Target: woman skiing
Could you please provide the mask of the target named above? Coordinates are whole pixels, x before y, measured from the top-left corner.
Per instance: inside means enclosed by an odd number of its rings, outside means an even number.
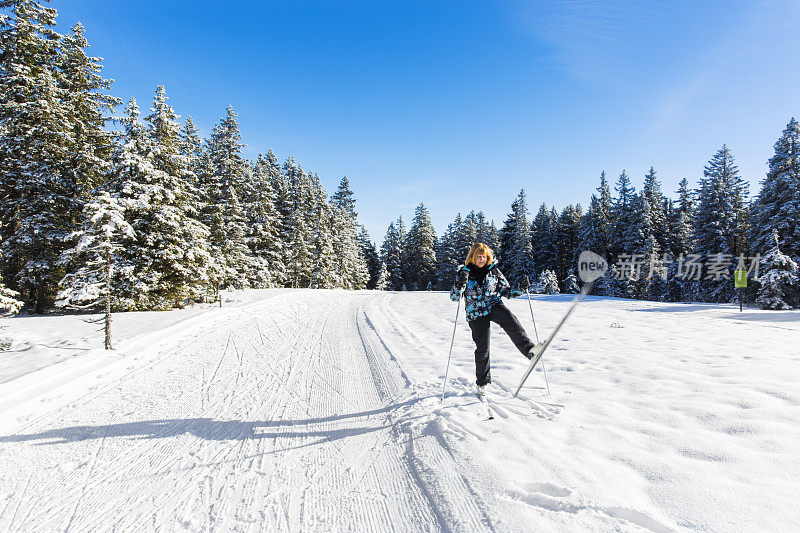
[[[462,292],[465,298],[466,317],[475,343],[476,384],[480,395],[484,394],[486,384],[491,383],[489,353],[490,323],[494,322],[501,326],[519,350],[530,359],[537,346],[529,338],[517,319],[501,301],[501,296],[512,298],[519,296],[524,291],[512,289],[504,276],[496,266],[491,249],[485,243],[476,243],[471,247],[464,265],[459,269],[456,281],[450,292],[451,300],[458,301]],[[524,290],[529,288],[529,280],[525,277],[520,288]]]

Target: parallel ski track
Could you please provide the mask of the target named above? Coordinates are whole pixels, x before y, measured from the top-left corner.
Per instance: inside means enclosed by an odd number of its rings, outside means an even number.
[[[492,529],[482,502],[460,471],[445,442],[409,429],[408,419],[425,415],[415,410],[419,398],[369,317],[364,303],[379,299],[383,308],[387,296],[320,291],[275,296],[257,311],[253,308],[177,345],[149,363],[95,389],[76,402],[31,421],[15,436],[0,436],[0,496],[0,529],[27,531],[86,531],[160,529],[255,531],[292,530],[472,531]]]

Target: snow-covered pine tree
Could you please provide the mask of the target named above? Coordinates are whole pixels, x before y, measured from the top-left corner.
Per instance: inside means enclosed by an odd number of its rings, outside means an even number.
[[[477,241],[477,229],[475,213],[472,211],[462,219],[460,224],[456,227],[455,242],[456,257],[460,258],[460,263],[463,264],[471,248]]]
[[[355,206],[356,200],[354,196],[354,192],[350,189],[349,182],[347,176],[343,176],[335,193],[331,197],[330,204],[335,207],[346,212],[351,219],[355,221],[357,217],[357,213],[355,210]]]
[[[82,205],[81,196],[86,188],[86,179],[81,175],[76,182],[64,174],[65,163],[76,154],[70,153],[72,133],[69,100],[59,67],[63,62],[60,48],[63,37],[55,31],[56,10],[33,0],[3,0],[0,6],[5,12],[0,15],[0,147],[0,196],[3,200],[0,216],[4,278],[11,288],[20,291],[26,300],[35,300],[35,312],[41,313],[55,295],[58,281],[61,277],[56,264],[65,246],[65,238],[74,229],[73,220],[80,215]]]
[[[582,215],[582,209],[580,205],[574,206],[570,204],[563,209],[558,219],[559,231],[557,238],[558,256],[558,269],[556,273],[557,277],[566,281],[567,277],[576,270],[579,251],[580,239],[580,231]]]
[[[620,175],[616,183],[615,188],[617,195],[614,199],[611,220],[612,218],[609,245],[609,261],[613,263],[619,254],[624,253],[631,253],[631,250],[625,250],[625,239],[626,233],[632,222],[633,210],[633,200],[635,196],[635,189],[631,184],[630,179],[624,169]]]
[[[349,181],[345,175],[340,182],[336,192],[331,198],[330,203],[333,213],[334,246],[336,250],[335,265],[340,287],[347,289],[362,289],[366,287],[370,279],[370,273],[369,268],[358,233],[357,214],[355,210],[355,199],[353,191],[349,188]]]
[[[535,288],[535,292],[541,294],[558,294],[560,293],[558,280],[555,273],[551,270],[544,270],[539,274],[537,283]]]
[[[197,175],[199,171],[199,162],[202,156],[202,142],[197,128],[191,116],[187,116],[179,135],[179,153],[186,159],[188,167],[192,174],[190,178],[193,187],[197,188]]]
[[[449,290],[454,281],[457,270],[463,264],[465,256],[461,257],[458,253],[456,241],[458,230],[462,223],[460,212],[453,222],[449,224],[442,237],[437,240],[436,249],[436,269],[435,273],[436,281],[436,288],[439,290]]]
[[[409,290],[426,290],[434,284],[436,269],[436,234],[427,209],[423,202],[415,208],[415,214],[405,240],[404,246],[405,256],[404,265],[405,281]]]
[[[181,153],[180,126],[173,108],[167,103],[167,98],[163,84],[156,87],[150,114],[145,118],[152,143],[151,155],[154,168],[161,173],[156,175],[160,181],[149,184],[152,188],[149,192],[150,211],[147,226],[138,228],[143,239],[139,242],[146,242],[153,259],[151,268],[158,273],[160,281],[157,291],[164,304],[182,306],[185,301],[197,301],[207,292],[209,283],[209,271],[212,261],[209,251],[209,229],[199,221],[200,214],[197,208],[199,197],[193,184],[194,180],[190,158]],[[151,295],[157,294],[151,290]]]
[[[666,213],[666,200],[661,188],[660,182],[657,178],[657,174],[652,165],[645,177],[641,195],[647,198],[650,209],[650,217],[652,226],[653,234],[660,250],[666,250],[669,244],[668,229]]]
[[[605,171],[601,171],[600,186],[596,189],[598,194],[592,194],[589,208],[581,223],[579,251],[590,250],[604,257],[608,257],[608,244],[610,236],[612,200],[609,186],[606,177]]]
[[[133,239],[134,231],[130,224],[125,220],[124,207],[119,200],[106,191],[102,191],[93,199],[85,204],[83,215],[83,227],[70,236],[70,241],[76,245],[64,251],[61,258],[65,266],[77,265],[77,269],[68,272],[59,283],[60,291],[55,302],[56,306],[75,309],[95,309],[104,311],[105,349],[111,349],[111,311],[116,308],[114,289],[114,277],[119,274],[125,276],[133,272],[133,265],[126,264],[120,255],[125,239]]]
[[[502,264],[503,272],[510,283],[515,286],[526,276],[530,278],[534,275],[534,262],[532,254],[530,226],[528,220],[528,209],[526,203],[526,195],[523,188],[512,204],[512,209],[508,216],[505,224],[500,232]]]
[[[553,218],[555,211],[548,210],[546,204],[542,203],[531,225],[531,230],[532,254],[536,271],[550,270],[554,271],[558,268],[557,225],[557,220]]]
[[[492,250],[494,254],[499,254],[500,248],[499,234],[493,220],[491,222],[487,223],[485,215],[482,211],[479,211],[476,216],[476,241],[485,243]],[[499,262],[500,258],[499,256],[495,259]]]
[[[772,231],[777,230],[781,240],[779,244],[782,251],[796,261],[800,260],[800,125],[793,116],[774,146],[774,154],[768,162],[769,167],[765,178],[761,183],[761,189],[752,206],[752,223],[750,248],[753,254],[759,253],[763,254],[772,248]]]
[[[63,164],[63,175],[78,183],[84,182],[88,188],[93,188],[105,182],[109,174],[110,164],[115,148],[115,134],[105,129],[116,106],[122,103],[121,99],[104,93],[111,89],[112,80],[105,79],[100,75],[102,58],[87,56],[86,49],[90,46],[84,35],[84,27],[78,22],[62,40],[59,67],[60,72],[59,83],[66,99],[64,102],[70,122],[69,152],[70,156]]]
[[[245,239],[247,221],[239,199],[240,195],[238,188],[244,181],[245,164],[242,155],[243,145],[236,119],[237,115],[230,104],[226,110],[226,114],[213,129],[205,150],[207,157],[204,162],[207,167],[200,170],[199,181],[204,200],[200,218],[209,229],[211,250],[214,259],[213,280],[222,288],[231,288],[240,289],[249,286],[250,278],[253,274],[251,257]]]
[[[310,287],[314,269],[314,234],[316,230],[316,201],[317,197],[314,193],[310,176],[303,169],[293,158],[287,158],[282,167],[282,173],[286,179],[286,187],[285,195],[280,196],[277,205],[284,221],[284,229],[287,241],[285,260],[287,267],[287,285],[293,287]]]
[[[564,288],[563,293],[570,294],[576,294],[580,292],[580,287],[579,283],[578,278],[574,273],[570,273],[564,281]]]
[[[387,289],[395,291],[406,290],[405,284],[403,278],[403,266],[402,261],[404,256],[403,245],[405,238],[405,229],[401,216],[397,221],[391,223],[387,229],[381,249],[381,260],[386,266],[388,274]]]
[[[669,232],[670,238],[669,249],[673,256],[677,257],[682,254],[688,254],[694,247],[692,222],[694,217],[695,205],[694,193],[688,186],[688,180],[684,178],[679,182],[678,197],[677,201],[673,206],[669,223]]]
[[[381,268],[383,264],[380,260],[376,246],[371,240],[369,234],[364,226],[360,226],[359,237],[359,241],[364,259],[365,259],[369,276],[367,283],[366,288],[370,290],[377,289],[378,282],[381,274]]]
[[[763,309],[784,310],[792,308],[797,302],[797,298],[800,293],[800,285],[798,284],[797,263],[779,249],[779,240],[777,230],[773,230],[773,246],[767,254],[761,259],[758,296],[756,300]]]
[[[315,288],[330,288],[345,287],[346,280],[341,276],[347,272],[342,272],[340,262],[343,256],[348,255],[344,250],[335,248],[336,233],[343,232],[341,220],[337,220],[337,215],[329,204],[321,198],[316,204],[317,213],[315,217],[316,225],[313,237],[314,247],[314,265],[311,286]]]
[[[661,252],[655,232],[655,226],[652,215],[651,197],[643,192],[639,194],[634,193],[629,205],[631,210],[629,216],[630,224],[624,234],[622,250],[641,261],[641,268],[635,269],[629,279],[620,280],[619,284],[616,288],[617,296],[639,298],[653,298],[652,284],[661,285],[662,276],[660,272],[652,270],[651,266],[662,259]]]
[[[120,260],[131,267],[124,276],[114,282],[120,285],[114,293],[118,295],[120,308],[142,310],[167,309],[201,297],[208,287],[208,266],[211,261],[207,245],[208,229],[196,219],[195,205],[197,201],[188,182],[184,158],[177,153],[177,122],[163,92],[157,90],[152,114],[148,116],[149,130],[139,119],[139,110],[134,98],[130,101],[121,120],[124,128],[122,143],[114,159],[114,178],[107,184],[113,196],[118,197],[125,208],[125,219],[133,227],[136,237],[124,237]]]
[[[379,275],[375,287],[376,290],[382,290],[380,291],[388,290],[389,280],[389,274],[386,265],[383,261],[380,261],[380,266]]]
[[[249,174],[248,195],[246,207],[246,214],[248,221],[246,240],[258,271],[251,274],[256,282],[256,286],[281,287],[285,281],[284,246],[280,233],[281,228],[280,215],[276,207],[277,194],[273,186],[280,171],[280,167],[274,154],[270,151],[267,155],[259,154],[256,162]]]
[[[260,211],[265,206],[258,200],[266,192],[256,182],[256,167],[246,160],[241,183],[236,187],[240,194],[239,199],[245,221],[244,230],[244,240],[248,249],[247,253],[248,261],[246,276],[248,287],[260,289],[271,286],[271,275],[267,261],[256,253],[256,244],[264,227]]]
[[[2,273],[0,273],[0,314],[7,315],[17,314],[23,305],[23,302],[17,299],[19,297],[19,293],[7,287],[3,282]]]
[[[669,224],[669,251],[674,259],[687,256],[694,248],[693,232],[694,202],[694,193],[688,186],[688,180],[684,178],[679,182],[678,197],[676,202],[672,203],[668,218]],[[664,294],[664,300],[674,302],[683,301],[691,299],[693,281],[678,277],[678,263],[673,259],[668,268],[668,272]]]
[[[695,213],[693,238],[695,245],[694,250],[707,262],[719,254],[730,255],[732,268],[735,256],[745,251],[736,235],[743,235],[743,228],[737,228],[737,223],[746,224],[743,220],[746,201],[747,188],[739,176],[733,157],[727,146],[723,144],[704,168],[704,177],[701,181],[697,209]],[[699,296],[703,301],[728,302],[734,297],[734,288],[730,279],[703,279],[698,286]]]
[[[483,212],[479,211],[474,215],[476,230],[476,242],[482,242],[491,248],[491,245],[487,241],[491,238],[490,233],[490,227]]]

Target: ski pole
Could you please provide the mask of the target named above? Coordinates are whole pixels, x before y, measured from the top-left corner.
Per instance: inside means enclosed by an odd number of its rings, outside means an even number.
[[[535,334],[537,341],[537,345],[540,341],[539,340],[538,332],[535,321],[534,315],[532,310],[532,306],[530,300],[530,294],[529,292],[530,282],[528,279],[528,287],[526,287],[526,293],[530,311],[534,328]]]
[[[537,344],[539,344],[539,338],[534,316],[532,309],[532,305],[530,300],[529,285],[526,289],[527,298],[534,328],[537,341]],[[545,366],[542,360],[542,366],[543,374],[545,379],[548,395],[551,396],[549,386],[549,380],[548,382]]]
[[[463,289],[460,290],[457,305],[456,317],[455,317],[453,333],[451,341],[451,345],[448,357],[445,376],[443,384],[442,396],[441,401],[444,401],[446,385],[448,380],[449,368],[453,347],[457,324],[458,315],[460,310],[460,301],[462,297],[463,293]]]

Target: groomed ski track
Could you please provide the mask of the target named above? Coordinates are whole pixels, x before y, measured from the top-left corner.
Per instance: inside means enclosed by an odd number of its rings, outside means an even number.
[[[455,307],[446,293],[268,289],[226,293],[223,308],[200,305],[183,311],[116,315],[120,338],[113,352],[88,349],[81,315],[12,318],[7,329],[18,337],[29,330],[34,351],[81,348],[79,357],[46,357],[64,361],[0,382],[0,532],[169,531],[469,531],[639,532],[696,531],[787,531],[800,521],[800,384],[798,312],[740,311],[732,304],[674,304],[593,297],[584,300],[516,398],[511,396],[528,362],[501,331],[492,332],[492,383],[486,390],[495,418],[489,422],[474,389],[473,341],[462,314],[457,326],[446,399],[440,402]],[[540,333],[552,330],[572,303],[572,295],[536,297],[534,306]],[[506,304],[528,329],[529,302],[513,299]],[[540,368],[547,365],[552,396],[548,395]],[[37,326],[59,335],[35,334]],[[102,332],[95,332],[96,346],[102,346]]]
[[[472,487],[466,472],[474,466],[457,462],[438,432],[428,430],[438,406],[438,383],[411,383],[373,321],[398,323],[396,315],[388,317],[387,294],[332,291],[290,291],[208,321],[145,362],[121,361],[112,365],[128,365],[124,373],[109,372],[75,400],[33,418],[0,437],[0,531],[131,531],[135,530],[252,531],[477,531],[498,529],[487,514],[485,498]]]

